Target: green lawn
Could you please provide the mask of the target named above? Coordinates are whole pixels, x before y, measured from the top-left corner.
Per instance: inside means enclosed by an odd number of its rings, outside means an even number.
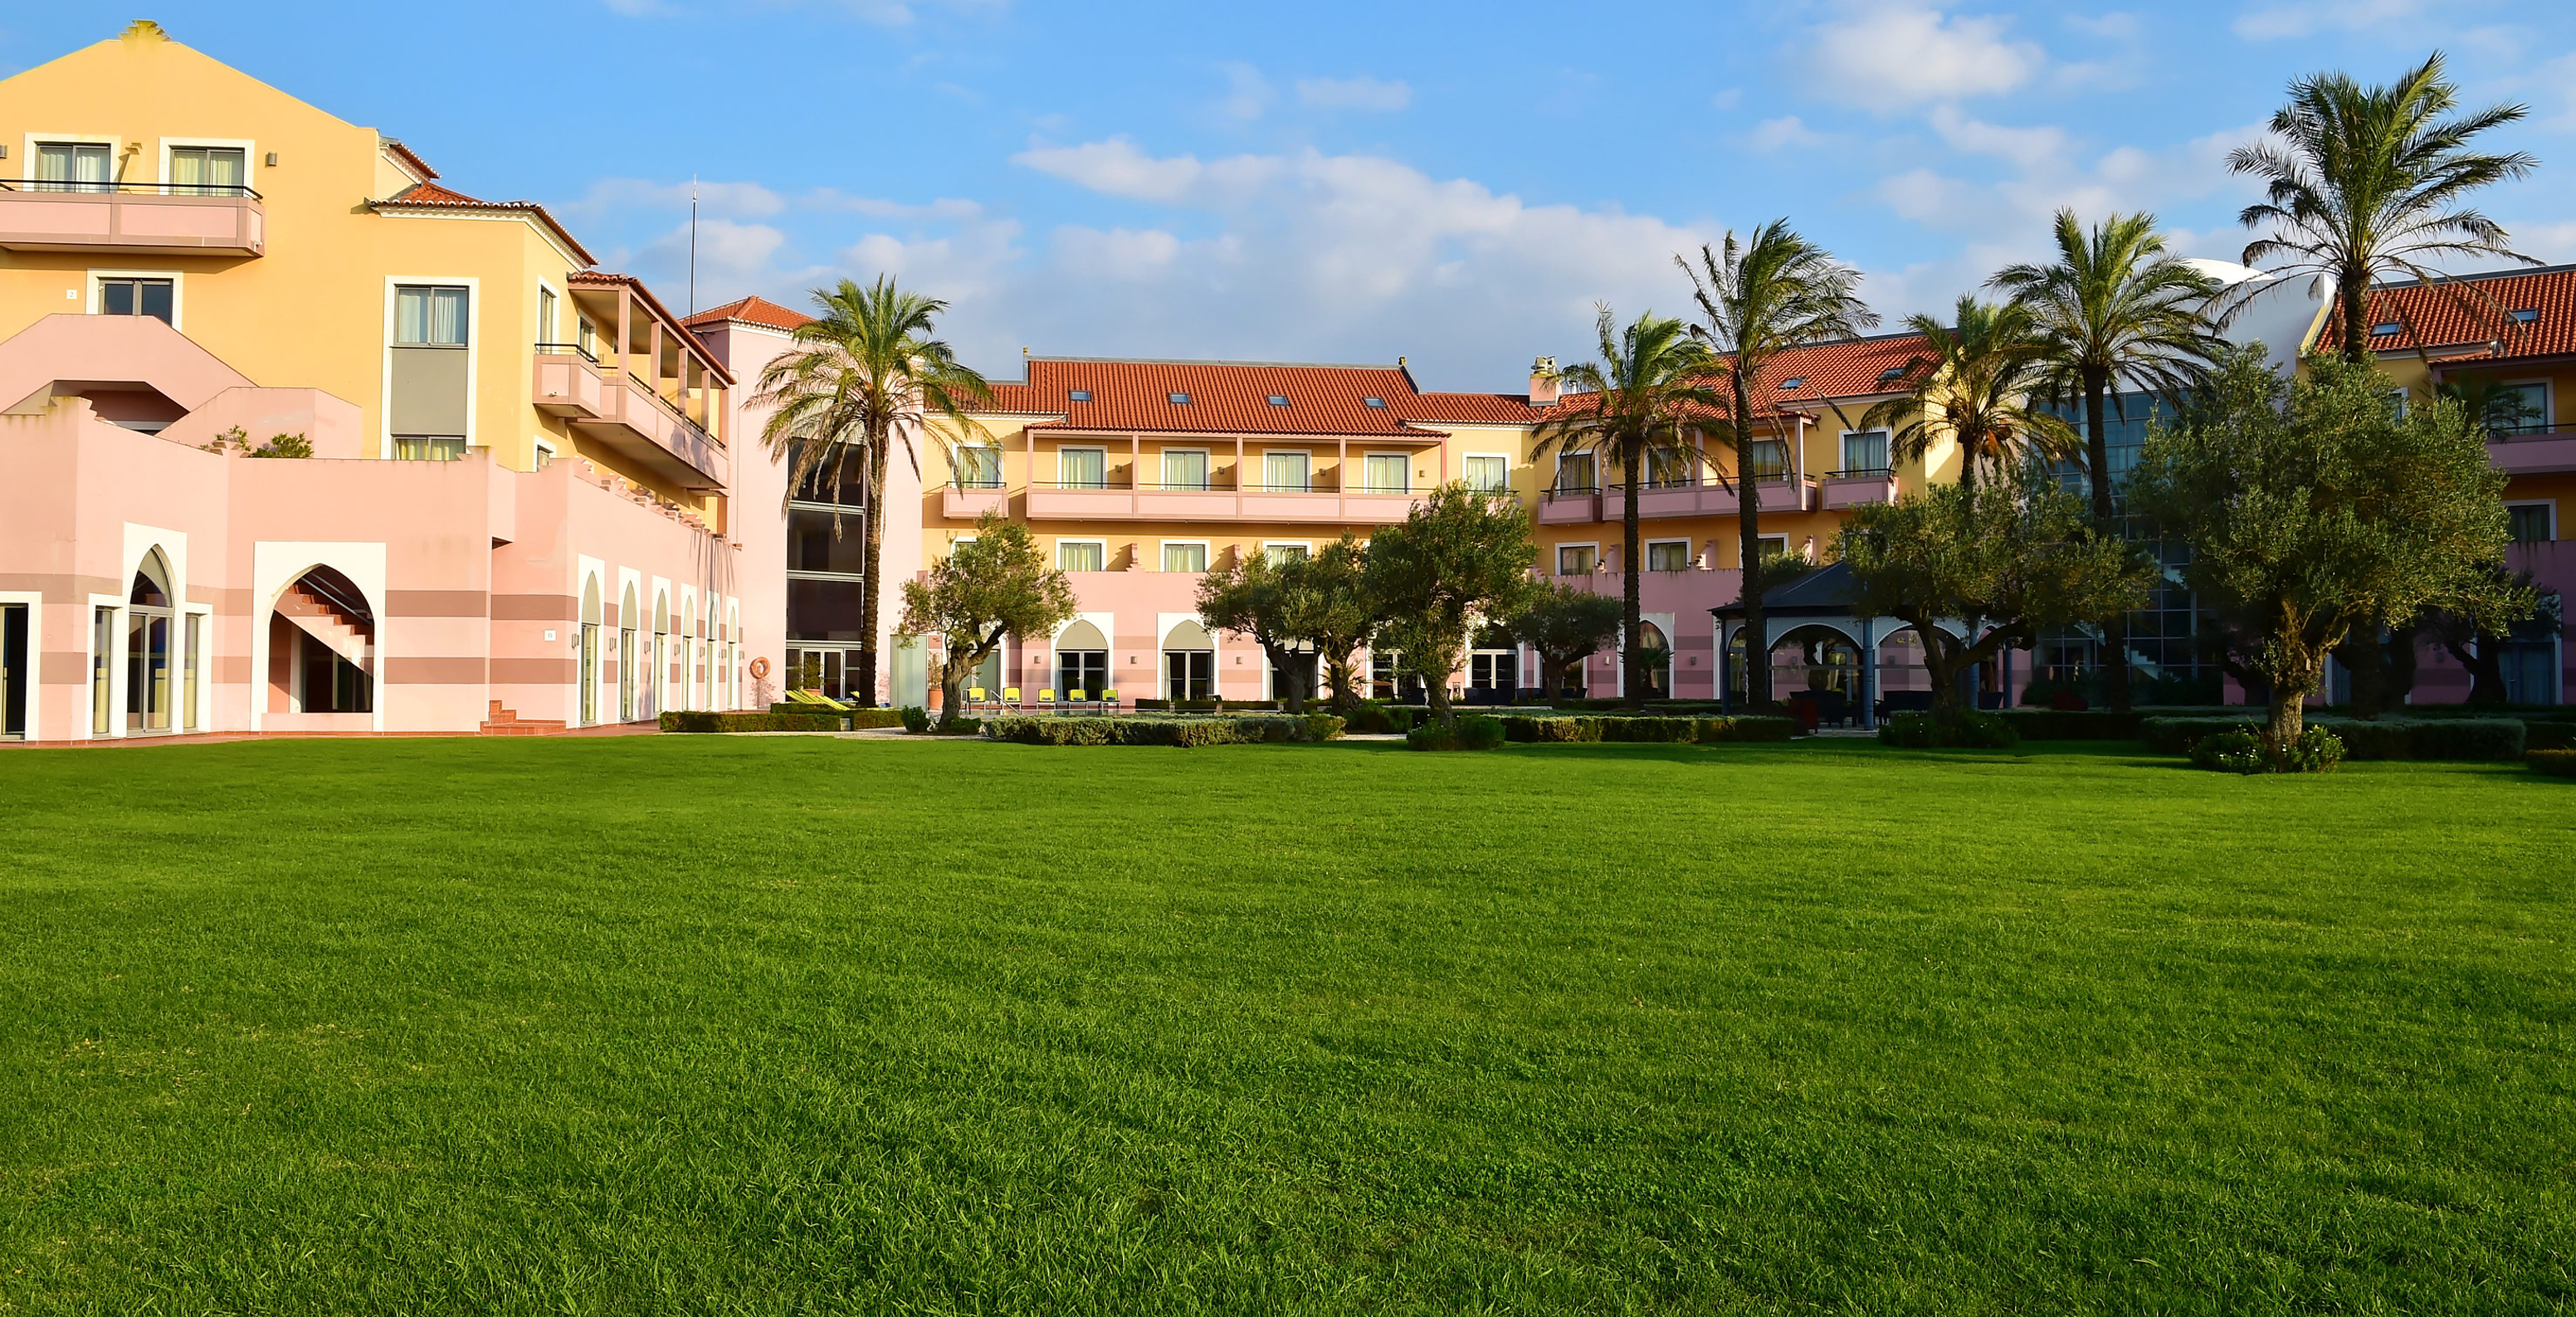
[[[1442,757],[1377,745],[1081,750],[798,738],[305,742],[0,754],[0,1312],[226,1313],[2557,1312],[2576,1302],[2575,786],[2506,767],[2360,764],[2328,778],[2234,779],[2104,749],[1911,755],[1851,741],[1776,747],[1561,746]]]

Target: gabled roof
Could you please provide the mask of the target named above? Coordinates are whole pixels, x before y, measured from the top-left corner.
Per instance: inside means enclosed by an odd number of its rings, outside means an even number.
[[[653,294],[641,280],[632,275],[594,270],[581,270],[568,275],[567,285],[577,288],[629,288],[648,313],[661,321],[681,343],[682,347],[712,372],[721,383],[730,387],[735,381],[729,370],[714,359],[706,344],[689,331]]]
[[[689,316],[685,323],[692,329],[730,322],[792,332],[816,318],[756,296],[748,296]]]
[[[596,259],[541,205],[525,200],[490,202],[471,197],[433,182],[422,182],[406,188],[394,197],[366,202],[369,209],[380,212],[432,214],[447,213],[506,213],[523,215],[533,220],[554,237],[585,266],[595,264]]]
[[[1928,342],[1921,334],[1906,332],[1822,343],[1781,353],[1765,368],[1753,400],[1757,420],[1772,411],[1817,411],[1822,405],[1901,392],[1905,371],[1932,356]],[[1579,412],[1595,404],[1593,394],[1567,394],[1563,402],[1569,411]],[[1712,414],[1724,416],[1724,408]],[[1782,387],[1796,381],[1795,388]]]
[[[1242,434],[1437,436],[1437,422],[1529,424],[1545,412],[1509,395],[1419,393],[1405,367],[1206,361],[1051,358],[1028,358],[1025,381],[995,383],[992,412],[1055,417],[1031,428],[1077,431]],[[1170,400],[1186,394],[1186,404]]]
[[[2399,324],[2396,333],[2371,336],[2369,350],[2379,354],[2404,354],[2423,349],[2456,356],[2462,348],[2477,356],[2509,358],[2576,354],[2576,266],[2461,276],[2438,283],[2412,282],[2374,287],[2366,307],[2370,325]],[[2512,321],[2508,313],[2528,310],[2538,314],[2527,326]],[[2329,315],[2320,333],[2332,337],[2337,322]],[[2501,339],[2503,352],[2497,355],[2488,345]]]
[[[423,181],[434,180],[441,175],[431,167],[417,154],[396,138],[380,138],[380,147]]]

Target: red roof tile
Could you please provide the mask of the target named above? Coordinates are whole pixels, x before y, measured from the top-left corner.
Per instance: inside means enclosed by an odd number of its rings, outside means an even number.
[[[380,144],[384,150],[395,156],[424,181],[439,178],[439,173],[417,154],[397,139],[381,138]]]
[[[688,318],[686,324],[693,328],[729,322],[739,322],[767,328],[791,331],[811,322],[816,318],[756,296],[749,296],[700,312]]]
[[[1542,413],[1506,395],[1420,394],[1405,368],[1198,361],[1138,361],[1031,357],[1025,381],[996,383],[993,412],[1061,416],[1060,420],[1039,423],[1042,428],[1111,432],[1320,434],[1325,435],[1436,435],[1436,422],[1530,422]],[[1186,404],[1170,401],[1174,394],[1187,395]],[[1075,391],[1088,392],[1088,400],[1074,400]]]
[[[2366,312],[2372,326],[2399,324],[2398,332],[2370,337],[2372,352],[2391,355],[2423,349],[2477,348],[2475,355],[2491,355],[2483,345],[2502,339],[2505,357],[2576,355],[2576,267],[2470,276],[2435,284],[2414,283],[2373,289]],[[2497,323],[2498,312],[2537,311],[2530,324],[2508,327]],[[2336,332],[2331,316],[2319,332],[2330,340]]]
[[[461,210],[517,213],[531,217],[564,244],[567,250],[585,265],[594,264],[596,259],[542,205],[527,201],[489,202],[474,198],[435,183],[422,182],[407,188],[393,197],[367,202],[369,208],[380,211],[418,210],[428,212]]]
[[[593,270],[581,270],[568,275],[567,284],[573,287],[609,288],[630,288],[647,312],[671,328],[673,335],[693,350],[692,354],[724,384],[729,386],[736,382],[728,369],[715,360],[703,342],[683,327],[679,319],[666,308],[641,280],[631,275]]]
[[[1811,411],[1828,402],[1852,400],[1897,392],[1899,380],[1909,366],[1929,358],[1928,342],[1919,334],[1903,333],[1825,343],[1781,353],[1763,372],[1753,395],[1757,419],[1774,409]],[[1590,395],[1568,394],[1565,401],[1570,408],[1590,406]],[[1796,388],[1781,387],[1796,380]]]

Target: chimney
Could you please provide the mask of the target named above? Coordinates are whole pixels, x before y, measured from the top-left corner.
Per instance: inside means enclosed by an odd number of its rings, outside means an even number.
[[[1551,356],[1540,356],[1535,359],[1532,366],[1528,397],[1532,405],[1551,405],[1560,399],[1560,389],[1556,360]]]

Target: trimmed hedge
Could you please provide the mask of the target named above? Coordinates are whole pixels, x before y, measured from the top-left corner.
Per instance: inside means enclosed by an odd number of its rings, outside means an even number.
[[[1316,712],[1300,716],[1156,717],[997,717],[985,720],[982,735],[992,740],[1034,745],[1146,745],[1188,748],[1220,744],[1314,742],[1336,739],[1342,734],[1343,720],[1329,713]]]
[[[665,711],[659,717],[659,730],[668,733],[698,733],[839,731],[847,729],[850,715],[811,712],[783,713],[684,711]]]
[[[2576,722],[2526,720],[2526,751],[2545,751],[2576,750]]]
[[[1773,716],[1695,717],[1641,715],[1623,716],[1508,714],[1495,717],[1511,741],[1542,743],[1689,743],[1788,742],[1796,733],[1795,719]]]
[[[1993,712],[1962,710],[1956,722],[1943,722],[1927,712],[1910,711],[1896,714],[1878,728],[1878,739],[1884,744],[1916,749],[1951,748],[2013,749],[2021,740],[2016,725]]]
[[[1500,748],[1507,740],[1503,720],[1497,716],[1478,715],[1459,718],[1454,727],[1431,721],[1407,733],[1407,748],[1418,751],[1488,751]]]
[[[837,716],[845,720],[852,729],[876,729],[904,726],[900,710],[880,708],[860,708],[835,715],[816,706],[787,703],[774,703],[768,711],[773,714],[793,714]]]
[[[2129,740],[2140,736],[2140,725],[2147,715],[2137,710],[2121,713],[2108,710],[2061,710],[2025,707],[1991,712],[2000,718],[2023,740],[2042,741],[2088,740]]]
[[[2331,718],[2307,719],[2307,725],[2329,729],[2342,743],[2346,760],[2407,760],[2508,761],[2523,758],[2528,740],[2524,722],[2508,718],[2387,719],[2376,722]],[[2261,731],[2261,718],[2147,718],[2141,723],[2140,740],[2150,753],[2185,755],[2203,737],[2229,731]]]
[[[2526,752],[2526,761],[2532,771],[2546,775],[2570,778],[2576,778],[2576,749],[2545,749]]]
[[[1347,720],[1349,732],[1372,734],[1406,734],[1426,719],[1429,711],[1426,706],[1394,705],[1374,700],[1363,700],[1355,707]]]

